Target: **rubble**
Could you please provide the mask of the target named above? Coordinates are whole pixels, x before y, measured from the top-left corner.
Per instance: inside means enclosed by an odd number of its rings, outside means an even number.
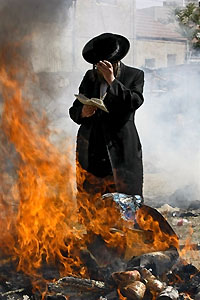
[[[142,276],[145,281],[146,285],[147,288],[151,291],[155,292],[159,292],[163,291],[165,287],[165,283],[162,282],[155,277],[150,271],[151,270],[145,269],[147,268],[142,268],[141,271]]]
[[[133,257],[132,259],[128,261],[127,266],[127,270],[130,270],[137,267],[147,269],[151,269],[153,273],[155,276],[159,276],[169,271],[172,267],[177,261],[179,256],[177,249],[173,248],[162,252],[161,251],[157,252],[147,253],[137,257]]]
[[[120,287],[120,291],[124,297],[127,297],[128,299],[135,300],[142,300],[145,294],[146,288],[145,284],[140,281],[135,281],[131,283],[121,288]]]
[[[129,284],[135,281],[140,281],[141,277],[140,272],[138,270],[134,270],[132,271],[125,271],[112,273],[112,277],[115,282],[119,287],[122,286]]]
[[[134,256],[127,260],[125,256],[116,251],[115,248],[109,247],[102,237],[94,234],[86,249],[81,249],[81,259],[88,270],[89,278],[75,277],[73,275],[61,278],[57,278],[58,274],[48,266],[43,268],[43,273],[52,273],[45,278],[55,278],[55,282],[48,282],[46,291],[43,295],[43,300],[117,300],[121,299],[134,300],[183,300],[188,299],[199,300],[200,296],[200,272],[198,268],[191,263],[189,263],[179,256],[179,248],[170,243],[166,248]],[[34,291],[30,277],[20,272],[16,272],[16,263],[1,260],[0,269],[0,299],[5,300],[42,300],[42,294],[38,291]],[[137,213],[138,211],[151,216],[153,220],[160,222],[159,225],[163,232],[171,237],[176,237],[175,230],[171,227],[166,219],[156,210],[143,204],[138,199],[130,209],[128,196],[118,200],[118,204],[124,221],[129,220],[134,220],[135,227],[131,229],[136,232],[144,238],[148,246],[152,239],[152,233],[140,227],[137,221]],[[123,239],[125,234],[120,228],[114,227],[110,229],[113,233],[118,232]],[[119,204],[122,199],[126,199],[126,205]],[[169,209],[170,218],[175,218]],[[131,230],[130,221],[128,224],[128,230]],[[176,225],[176,229],[185,227]],[[109,193],[109,199],[113,196]]]
[[[82,278],[70,277],[64,277],[53,283],[48,284],[48,294],[58,295],[69,296],[79,296],[80,300],[83,297],[89,299],[93,297],[93,299],[97,299],[102,295],[103,295],[107,294],[110,290],[108,286],[104,282],[87,279]]]
[[[171,286],[167,286],[166,289],[165,289],[158,295],[157,300],[175,300],[179,299],[179,294],[177,290]]]

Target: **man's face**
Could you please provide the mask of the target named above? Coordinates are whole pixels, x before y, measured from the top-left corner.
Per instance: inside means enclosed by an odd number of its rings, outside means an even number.
[[[101,82],[104,82],[105,80],[103,75],[99,69],[97,69],[96,65],[95,68],[98,80]]]

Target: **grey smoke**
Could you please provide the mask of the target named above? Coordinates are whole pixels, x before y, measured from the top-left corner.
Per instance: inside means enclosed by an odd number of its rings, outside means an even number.
[[[3,52],[4,58],[8,67],[13,65],[18,66],[17,56],[22,58],[29,70],[29,75],[36,75],[36,81],[30,83],[27,93],[27,98],[32,99],[32,102],[37,102],[38,109],[44,109],[47,113],[52,123],[59,123],[59,119],[66,119],[67,111],[66,107],[59,109],[59,104],[61,102],[61,95],[68,95],[69,82],[68,78],[72,68],[68,71],[68,60],[72,60],[70,50],[67,49],[66,34],[69,34],[66,31],[71,20],[71,8],[74,0],[1,0],[0,5],[0,51]]]
[[[146,173],[146,193],[150,198],[154,196],[160,204],[166,201],[171,204],[176,205],[178,201],[179,206],[187,206],[188,201],[199,200],[200,185],[199,181],[200,177],[200,119],[199,112],[200,108],[199,87],[200,71],[198,63],[197,65],[188,65],[176,66],[166,69],[161,69],[145,75],[152,85],[153,79],[157,74],[161,79],[158,84],[153,87],[158,92],[150,93],[146,92],[145,96],[146,102],[138,117],[138,123],[143,141],[144,157]]]

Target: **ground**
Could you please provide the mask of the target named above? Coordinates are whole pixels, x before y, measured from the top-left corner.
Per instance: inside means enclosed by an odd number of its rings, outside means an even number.
[[[165,209],[159,208],[158,209],[167,220],[174,230],[178,236],[180,240],[180,246],[182,250],[181,255],[186,259],[188,263],[191,263],[200,270],[200,209],[192,210],[184,210],[174,211],[170,206]],[[193,250],[190,248],[195,248]],[[190,249],[188,248],[188,244]]]

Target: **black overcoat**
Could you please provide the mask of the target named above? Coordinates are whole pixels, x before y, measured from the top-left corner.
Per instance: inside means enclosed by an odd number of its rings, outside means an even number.
[[[69,111],[70,116],[73,121],[81,125],[78,131],[77,140],[77,158],[82,168],[90,172],[96,176],[102,177],[113,174],[117,193],[118,192],[135,195],[142,195],[143,177],[142,152],[140,141],[134,121],[136,109],[140,107],[144,101],[143,97],[144,71],[130,67],[120,63],[120,72],[118,76],[107,89],[107,93],[104,102],[109,112],[108,113],[98,109],[93,116],[86,118],[81,118],[81,113],[83,105],[76,99]],[[85,75],[79,88],[79,92],[90,98],[100,96],[100,84],[98,79],[94,75],[94,70],[88,70]]]

